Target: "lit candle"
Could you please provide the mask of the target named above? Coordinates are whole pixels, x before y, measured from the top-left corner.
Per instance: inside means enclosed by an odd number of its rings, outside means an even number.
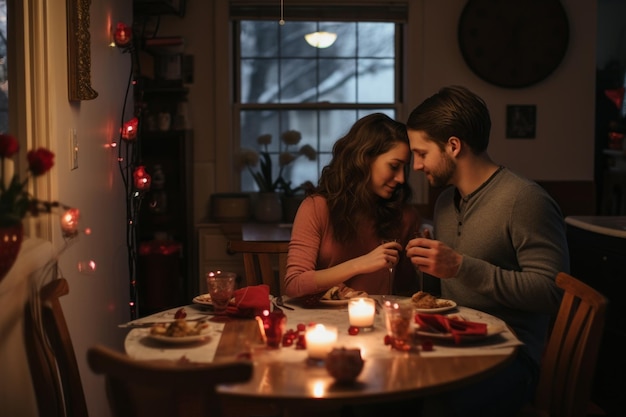
[[[372,327],[374,322],[375,312],[375,301],[371,298],[354,298],[349,301],[348,309],[349,315],[349,322],[351,326],[363,328]]]
[[[333,326],[325,326],[322,324],[315,324],[307,327],[305,336],[307,352],[310,358],[319,359],[324,359],[330,351],[332,351],[337,340],[337,328]]]

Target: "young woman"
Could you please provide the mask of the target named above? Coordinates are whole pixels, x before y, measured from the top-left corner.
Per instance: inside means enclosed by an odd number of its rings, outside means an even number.
[[[293,297],[322,293],[335,286],[344,286],[371,294],[399,293],[409,295],[416,291],[416,272],[402,250],[420,225],[420,217],[416,209],[409,203],[412,193],[406,181],[410,162],[410,151],[405,125],[381,113],[374,113],[362,118],[355,123],[347,134],[334,144],[332,160],[323,170],[317,187],[301,204],[294,221],[289,249],[285,289],[286,295]]]

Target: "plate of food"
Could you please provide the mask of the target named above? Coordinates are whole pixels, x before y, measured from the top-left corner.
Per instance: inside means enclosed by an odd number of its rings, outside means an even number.
[[[457,307],[457,303],[451,300],[439,298],[423,291],[419,291],[411,296],[411,301],[415,308],[416,312],[423,313],[442,313],[453,309]]]
[[[358,291],[345,286],[335,286],[327,290],[318,301],[322,304],[338,306],[336,305],[347,305],[351,298],[360,297],[368,297],[367,293],[363,291]]]
[[[170,323],[160,323],[151,327],[148,336],[151,339],[160,342],[171,344],[186,344],[207,341],[210,339],[209,331],[210,327],[206,320],[194,321],[188,321],[184,319],[178,319]]]
[[[197,304],[213,306],[212,305],[211,295],[207,293],[208,294],[202,294],[195,297],[194,297],[192,301]]]
[[[505,324],[499,323],[487,323],[487,332],[484,334],[471,334],[461,335],[461,340],[480,340],[488,338],[494,336],[503,332],[506,328]],[[416,334],[420,336],[429,337],[435,339],[455,341],[455,335],[451,333],[433,332],[424,331],[417,329]]]

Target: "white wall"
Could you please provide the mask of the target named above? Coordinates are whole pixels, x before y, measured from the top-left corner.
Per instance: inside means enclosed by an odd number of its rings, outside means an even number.
[[[59,264],[61,273],[69,282],[70,293],[61,300],[73,341],[91,417],[109,417],[102,377],[91,374],[86,361],[86,349],[99,342],[122,350],[125,331],[117,328],[117,324],[129,320],[129,285],[126,250],[126,223],[124,190],[117,162],[117,153],[108,146],[117,137],[130,65],[130,56],[121,54],[119,50],[109,47],[111,25],[119,20],[132,23],[132,2],[125,0],[91,0],[90,14],[91,54],[91,86],[100,94],[93,100],[72,103],[68,102],[66,20],[65,1],[54,1],[62,5],[52,7],[47,0],[26,0],[12,3],[11,7],[23,7],[30,13],[37,9],[37,19],[25,19],[33,26],[28,35],[44,44],[36,44],[27,59],[34,59],[33,66],[43,69],[44,79],[29,85],[38,103],[35,107],[40,110],[26,116],[32,103],[22,97],[19,101],[22,118],[28,119],[29,126],[41,124],[50,126],[45,138],[35,138],[38,143],[49,143],[50,149],[56,154],[54,167],[50,177],[58,180],[51,185],[51,198],[81,209],[81,227],[89,227],[92,231],[91,236],[82,236],[61,256]],[[69,131],[72,127],[77,130],[79,145],[78,169],[70,170]],[[93,258],[97,264],[97,270],[91,276],[78,273],[77,262]],[[60,248],[62,241],[57,219],[52,217],[52,240],[55,247]],[[26,407],[20,417],[29,415]],[[130,116],[133,102],[131,98],[129,104]],[[10,71],[25,71],[21,67]],[[42,32],[42,27],[47,27],[47,33]]]

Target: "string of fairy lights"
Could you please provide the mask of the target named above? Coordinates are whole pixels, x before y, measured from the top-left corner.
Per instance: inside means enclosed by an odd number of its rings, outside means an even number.
[[[113,37],[115,46],[120,49],[122,53],[128,53],[131,57],[131,65],[121,115],[121,126],[117,142],[112,142],[111,146],[118,149],[118,164],[125,191],[126,207],[126,244],[128,255],[129,289],[129,307],[131,319],[136,319],[138,315],[137,263],[138,257],[136,232],[138,225],[138,217],[143,200],[151,185],[151,177],[146,170],[145,166],[141,164],[141,97],[137,97],[133,116],[130,120],[125,119],[127,103],[132,87],[136,85],[135,74],[140,74],[139,61],[133,34],[132,28],[120,22],[116,26]]]

